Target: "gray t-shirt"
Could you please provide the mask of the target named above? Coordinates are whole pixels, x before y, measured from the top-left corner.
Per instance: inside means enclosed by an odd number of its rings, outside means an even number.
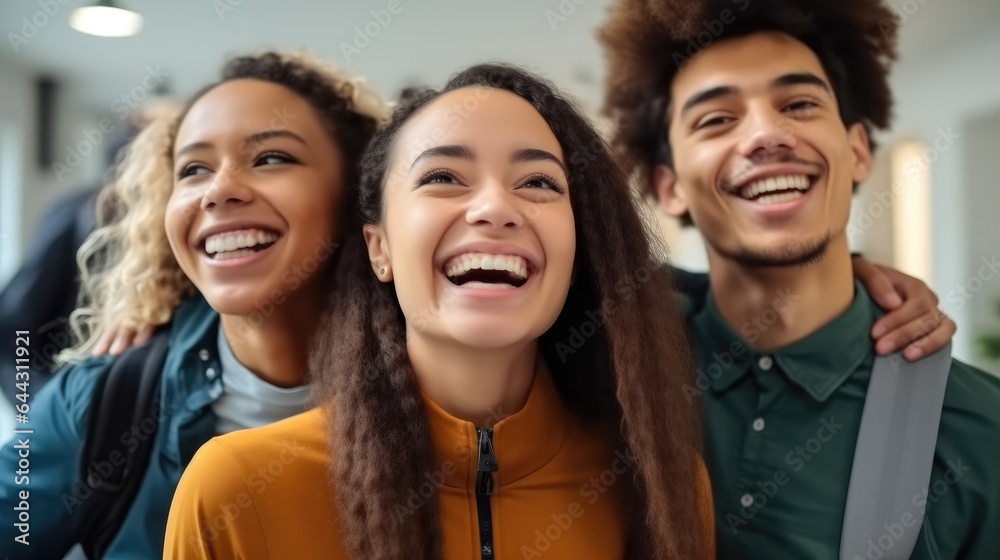
[[[220,325],[218,337],[218,346],[222,371],[223,393],[212,405],[216,418],[217,433],[222,434],[237,430],[263,426],[306,411],[311,408],[311,386],[307,384],[292,388],[281,388],[273,385],[257,376],[236,359]]]

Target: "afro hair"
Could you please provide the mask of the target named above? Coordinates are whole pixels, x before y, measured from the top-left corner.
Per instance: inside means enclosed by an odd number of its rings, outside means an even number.
[[[672,164],[670,149],[665,132],[671,85],[676,74],[689,59],[718,40],[764,31],[783,32],[806,44],[816,53],[831,81],[845,125],[863,124],[869,129],[886,129],[891,121],[892,99],[888,81],[889,68],[896,55],[897,22],[894,13],[880,0],[618,0],[611,9],[610,17],[598,33],[609,63],[604,112],[617,125],[612,142],[627,160],[627,168],[636,172],[643,191],[653,196],[652,171],[656,164]]]

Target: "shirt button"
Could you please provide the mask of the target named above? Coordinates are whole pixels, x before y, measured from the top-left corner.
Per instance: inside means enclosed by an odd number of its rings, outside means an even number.
[[[199,358],[203,361],[208,361],[210,357],[210,352],[206,349],[201,349],[198,354]]]
[[[208,379],[212,380],[216,377],[217,373],[215,369],[210,367],[205,372]]]
[[[753,430],[757,432],[761,432],[765,426],[765,422],[763,418],[757,418],[753,421],[752,426]]]
[[[754,502],[754,498],[748,493],[743,495],[740,499],[740,503],[744,508],[748,508],[752,506]]]
[[[767,371],[772,367],[773,363],[773,359],[769,356],[763,356],[759,359],[758,364],[762,370]]]

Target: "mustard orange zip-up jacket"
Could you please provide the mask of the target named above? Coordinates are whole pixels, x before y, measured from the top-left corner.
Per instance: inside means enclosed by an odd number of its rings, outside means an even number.
[[[477,430],[473,424],[453,417],[424,396],[437,471],[426,475],[426,483],[400,498],[400,508],[419,508],[437,489],[444,559],[482,559],[480,519],[489,515],[494,559],[503,560],[540,558],[614,560],[624,556],[629,530],[625,499],[627,457],[613,448],[612,440],[571,413],[564,405],[549,375],[538,373],[523,410],[497,423],[491,434]],[[323,410],[317,409],[262,428],[236,432],[213,439],[200,450],[183,475],[174,498],[167,527],[165,555],[166,559],[348,559],[341,542],[339,518],[328,476],[331,459]],[[699,460],[699,489],[700,515],[705,559],[714,559],[714,535],[711,494],[704,468]],[[480,443],[492,445],[494,464],[491,494],[477,493]]]

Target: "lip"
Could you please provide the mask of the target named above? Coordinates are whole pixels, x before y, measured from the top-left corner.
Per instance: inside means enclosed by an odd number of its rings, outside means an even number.
[[[285,233],[280,229],[261,222],[245,221],[233,221],[216,224],[201,230],[195,238],[193,245],[204,253],[205,240],[212,235],[246,229],[258,229],[275,233],[279,236],[279,242]],[[242,259],[233,259],[237,261]]]
[[[434,263],[436,269],[447,277],[443,270],[446,263],[453,257],[466,253],[483,253],[519,256],[527,261],[529,268],[529,282],[537,271],[542,270],[543,260],[526,249],[517,245],[507,243],[485,242],[477,242],[461,245],[450,251],[440,258]]]

